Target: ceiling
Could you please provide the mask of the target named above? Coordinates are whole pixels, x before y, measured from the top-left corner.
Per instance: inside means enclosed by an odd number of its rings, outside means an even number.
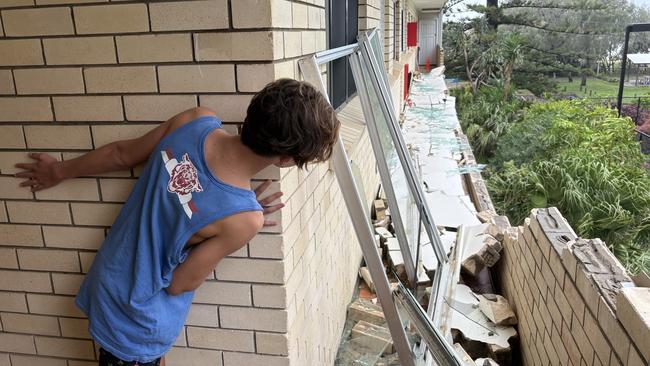
[[[414,4],[418,10],[429,9],[441,9],[447,1],[448,0],[412,0]]]

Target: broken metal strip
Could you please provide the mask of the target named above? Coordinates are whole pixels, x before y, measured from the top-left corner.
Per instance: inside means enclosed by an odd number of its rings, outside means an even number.
[[[390,207],[393,224],[405,265],[407,276],[411,286],[415,285],[417,281],[416,266],[412,254],[408,245],[408,240],[401,216],[403,214],[399,209],[388,164],[385,158],[385,153],[380,141],[379,133],[376,128],[375,111],[372,110],[368,92],[368,87],[363,79],[363,72],[360,58],[358,53],[352,53],[349,58],[353,76],[356,84],[363,111],[368,125],[368,131],[376,158],[376,162],[379,170],[383,188]]]
[[[409,291],[399,282],[397,287],[393,292],[393,298],[397,300],[402,306],[408,315],[413,324],[428,347],[437,365],[442,366],[462,366],[463,364],[459,359],[452,346],[445,339],[438,328],[433,324],[417,301]]]
[[[365,211],[363,202],[350,166],[349,159],[345,151],[341,137],[333,148],[332,159],[334,170],[360,245],[367,265],[374,282],[378,298],[381,303],[391,335],[401,363],[406,366],[415,366],[414,359],[400,319],[396,305],[392,298],[390,286],[377,247],[373,230]],[[329,98],[319,70],[319,59],[315,56],[298,61],[300,70],[303,75],[304,80],[315,86],[325,97],[329,103]],[[350,53],[341,52],[345,56]]]

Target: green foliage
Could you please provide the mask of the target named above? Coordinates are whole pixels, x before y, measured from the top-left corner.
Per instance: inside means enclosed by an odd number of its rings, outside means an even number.
[[[499,141],[492,167],[487,173],[487,185],[498,210],[505,213],[515,222],[522,222],[532,208],[555,206],[560,210],[581,237],[592,238],[597,237],[603,239],[630,271],[650,270],[650,176],[643,166],[644,158],[634,137],[632,122],[626,118],[618,118],[613,110],[600,106],[591,105],[584,101],[555,101],[536,104],[527,109],[521,118],[511,126]]]
[[[494,155],[497,145],[497,141],[504,135],[511,124],[520,117],[520,113],[527,103],[511,97],[504,98],[504,91],[498,81],[494,81],[495,85],[482,87],[474,96],[469,88],[453,89],[452,93],[456,98],[456,105],[459,119],[464,132],[468,137],[474,153],[479,161],[483,162]]]

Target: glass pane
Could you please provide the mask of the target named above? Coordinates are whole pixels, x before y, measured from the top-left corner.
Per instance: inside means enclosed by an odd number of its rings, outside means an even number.
[[[389,126],[389,121],[386,115],[382,112],[381,99],[376,90],[373,88],[367,64],[360,62],[364,83],[367,87],[367,92],[384,156],[389,172],[389,177],[381,177],[384,185],[391,184],[395,194],[399,213],[406,236],[411,255],[414,261],[416,256],[419,223],[420,221],[419,212],[415,198],[411,193],[407,180],[405,170],[400,160],[393,140],[390,133]]]

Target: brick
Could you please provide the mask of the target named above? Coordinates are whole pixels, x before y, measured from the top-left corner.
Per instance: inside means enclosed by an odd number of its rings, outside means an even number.
[[[21,6],[29,6],[34,5],[34,0],[5,0],[0,3],[0,8],[16,7]]]
[[[292,22],[293,28],[308,28],[308,23],[309,19],[308,14],[308,6],[303,4],[297,3],[293,3],[292,12],[292,17],[293,21]]]
[[[92,131],[95,148],[97,148],[115,141],[129,139],[137,138],[142,136],[159,125],[155,124],[150,124],[144,125],[130,124],[128,125],[97,125],[91,127]]]
[[[26,147],[23,133],[22,126],[0,126],[0,148],[24,148]]]
[[[587,306],[594,313],[598,313],[598,306],[600,295],[599,291],[592,282],[592,274],[585,272],[585,268],[581,266],[578,266],[576,277],[576,282],[575,282],[577,289],[584,299],[584,302]]]
[[[62,182],[58,185],[35,193],[37,199],[44,200],[60,200],[91,201],[95,201],[99,200],[99,196],[97,187],[97,183],[95,179],[87,178],[77,178],[73,179],[69,179]]]
[[[92,140],[90,136],[90,131],[88,126],[61,125],[57,126],[47,125],[30,125],[24,127],[28,148],[40,148],[51,149],[55,148],[62,149],[88,149],[92,148]],[[64,192],[67,188],[59,188],[58,192]],[[82,184],[78,181],[75,183],[70,183],[73,185]],[[41,193],[41,195],[50,195],[47,193]]]
[[[6,354],[0,353],[0,366],[11,366],[10,361],[9,354]]]
[[[8,313],[2,313],[0,315],[4,329],[4,331],[20,333],[46,335],[51,335],[55,336],[60,335],[58,321],[56,317],[43,316],[26,314]]]
[[[97,362],[78,361],[69,360],[68,362],[68,366],[96,366]]]
[[[566,295],[566,298],[581,324],[584,317],[585,309],[585,302],[580,295],[577,288],[568,277],[565,281],[565,285],[563,293]]]
[[[647,308],[650,303],[650,288],[634,287],[630,287],[621,289],[617,296],[617,307],[616,314],[622,325],[627,331],[634,343],[642,352],[642,356],[650,363],[650,339],[648,336],[650,328],[650,310]],[[630,349],[630,353],[634,352]]]
[[[224,362],[224,366],[254,365],[258,364],[268,366],[286,366],[290,365],[289,358],[280,356],[262,355],[247,353],[225,352],[223,354]]]
[[[196,304],[192,304],[187,318],[185,324],[188,325],[193,325],[209,327],[219,327],[218,314],[218,307],[213,305]]]
[[[52,291],[49,274],[41,272],[15,271],[0,270],[0,290],[15,291],[43,292],[48,293]]]
[[[6,36],[31,36],[54,35],[65,35],[74,34],[74,29],[70,9],[67,7],[54,7],[52,8],[20,9],[3,11],[2,16],[3,24]]]
[[[184,92],[235,92],[235,86],[234,65],[222,64],[224,65],[192,65],[158,66],[158,75],[160,83],[160,91],[165,93]]]
[[[193,301],[198,303],[234,305],[251,306],[251,290],[249,284],[239,283],[234,283],[215,281],[206,281],[197,289]]]
[[[24,293],[8,292],[0,292],[0,311],[20,312],[25,313],[28,311]]]
[[[67,272],[79,272],[80,268],[77,253],[78,252],[72,251],[45,249],[18,249],[17,253],[21,270],[25,269],[30,270],[39,270]]]
[[[48,295],[26,294],[29,307],[30,313],[71,317],[86,317],[76,306],[74,302],[75,297],[69,296],[56,296]]]
[[[253,331],[248,331],[221,329],[216,329],[192,327],[187,327],[188,345],[194,347],[221,350],[227,350],[249,352],[255,352],[254,335]]]
[[[28,187],[20,187],[19,184],[26,179],[22,178],[8,177],[2,176],[4,177],[0,177],[0,198],[11,199],[32,199],[33,195]]]
[[[71,224],[68,203],[39,202],[10,201],[6,203],[9,216],[12,222],[21,223],[37,223],[60,224]]]
[[[285,57],[289,58],[292,57],[296,57],[302,55],[302,37],[301,32],[292,31],[290,32],[284,32],[284,42],[283,44]]]
[[[94,37],[72,38],[49,38],[43,39],[43,46],[46,61],[48,65],[71,65],[104,64],[116,63],[116,57],[113,37]]]
[[[233,26],[236,28],[268,28],[272,27],[281,28],[292,28],[291,7],[291,2],[284,0],[273,0],[269,1],[263,0],[241,0],[231,4],[233,17]],[[256,9],[252,13],[251,9]]]
[[[116,41],[119,63],[127,63],[160,62],[189,61],[193,61],[193,53],[191,36],[188,34],[156,34],[152,35],[122,36],[116,37]]]
[[[101,179],[100,184],[102,196],[102,200],[105,202],[125,202],[132,190],[137,180],[133,179]]]
[[[146,4],[118,4],[114,5],[104,5],[92,6],[74,7],[74,13],[76,29],[78,34],[120,33],[141,32],[145,32],[149,31],[149,25],[147,8]]]
[[[83,275],[76,274],[72,274],[52,273],[52,281],[54,289],[54,293],[58,294],[71,295],[77,295],[79,287],[84,278]]]
[[[196,96],[190,95],[135,95],[124,97],[124,101],[127,120],[132,121],[165,121],[169,119],[173,116],[183,111],[197,106],[197,100]]]
[[[12,366],[67,366],[66,360],[50,358],[49,357],[27,356],[15,355],[11,355]]]
[[[641,355],[632,347],[631,346],[630,350],[626,365],[631,366],[639,366],[648,365],[648,363],[644,361]]]
[[[289,354],[289,342],[287,334],[270,333],[260,332],[255,332],[255,340],[257,352],[260,353],[276,355],[285,355],[285,356]]]
[[[199,366],[207,364],[217,366],[222,366],[222,352],[218,351],[199,349],[179,347],[173,347],[165,356],[166,364],[170,366],[178,365],[191,366]]]
[[[185,1],[158,3],[154,3],[150,4],[150,13],[152,31],[188,30],[209,29],[223,29],[229,27],[228,6],[227,0],[211,0],[207,1],[195,1],[189,2]]]
[[[80,249],[87,249],[98,250],[104,239],[104,230],[95,228],[70,227],[66,226],[43,226],[43,233],[47,247],[69,248]]]
[[[4,224],[0,224],[0,245],[19,246],[28,246],[39,247],[43,246],[43,240],[40,226],[30,225]]]
[[[14,352],[28,354],[35,354],[36,350],[34,346],[34,341],[33,336],[29,335],[23,335],[6,333],[0,332],[0,352]]]
[[[84,85],[81,70],[80,68],[47,68],[45,69],[17,69],[13,71],[15,80],[16,88],[18,94],[77,94],[84,93]]]
[[[219,311],[221,328],[257,330],[277,332],[287,332],[287,310],[266,309],[222,306]]]
[[[605,302],[603,298],[599,299],[598,323],[610,341],[613,349],[620,359],[624,359],[628,353],[629,348],[631,343],[630,339],[612,310],[610,308]],[[611,358],[615,358],[614,354]]]
[[[612,349],[610,345],[607,340],[607,335],[602,332],[596,320],[591,314],[590,312],[586,312],[584,322],[584,329],[585,333],[589,335],[589,340],[595,351],[596,355],[604,365],[609,362],[610,356]]]
[[[118,96],[84,96],[80,97],[77,96],[73,97],[53,97],[53,103],[57,121],[123,121],[124,119],[121,98]]]
[[[215,270],[217,279],[222,280],[242,281],[251,282],[273,283],[282,284],[284,277],[284,265],[283,261],[259,259],[225,258],[220,261]],[[255,268],[255,271],[251,271],[250,268]]]
[[[275,80],[275,72],[276,66],[273,64],[270,63],[266,64],[243,64],[237,65],[237,84],[239,92],[257,92],[263,88],[267,84]]]
[[[316,52],[316,35],[317,33],[313,31],[302,31],[301,34],[302,54],[307,54]]]
[[[11,70],[0,70],[0,95],[11,95],[15,94],[14,82]]]
[[[317,29],[321,28],[320,20],[321,16],[321,13],[324,13],[324,9],[320,9],[315,7],[308,7],[308,27],[311,29]]]
[[[15,122],[38,121],[52,121],[53,119],[49,98],[45,97],[0,97],[0,109],[2,112],[0,115],[0,122]],[[14,143],[17,144],[22,144],[21,140]]]
[[[13,66],[36,65],[44,65],[40,41],[37,39],[18,39],[16,40],[0,40],[0,66]]]
[[[16,250],[13,248],[0,248],[0,268],[9,269],[18,269],[18,264],[16,254]]]
[[[561,365],[567,365],[569,361],[569,357],[565,347],[563,343],[558,329],[554,325],[550,339],[553,344],[559,360]],[[561,329],[561,325],[558,325],[559,329]]]
[[[284,237],[281,235],[265,234],[258,234],[250,240],[249,245],[250,257],[262,258],[281,259],[285,258]]]
[[[77,225],[111,226],[117,217],[122,207],[122,204],[96,203],[73,203],[71,204],[74,223]]]
[[[36,336],[35,341],[36,349],[39,354],[53,356],[85,359],[94,360],[94,350],[92,341],[45,337],[40,337]]]
[[[88,319],[59,318],[60,327],[62,336],[65,337],[73,338],[92,339],[88,331]]]
[[[43,5],[64,4],[72,4],[91,3],[107,2],[110,0],[36,0],[36,5]]]
[[[581,325],[581,322],[574,316],[572,323],[571,332],[576,343],[584,359],[590,362],[594,356],[594,350],[592,346],[589,342],[589,339],[587,335]]]
[[[246,116],[246,112],[252,98],[252,95],[201,95],[199,99],[201,106],[208,107],[214,110],[222,121],[227,122],[243,122]]]
[[[82,271],[82,273],[87,273],[91,266],[92,265],[95,254],[94,252],[80,252],[79,254]]]
[[[157,86],[155,68],[154,66],[121,66],[119,67],[93,67],[84,69],[84,75],[86,83],[87,93],[125,93],[148,92],[157,92]]]
[[[252,285],[254,307],[286,308],[288,304],[287,294],[287,290],[285,286],[277,285]]]
[[[260,32],[240,32],[218,33],[198,33],[194,35],[196,57],[197,61],[221,61],[244,60],[274,60],[273,37],[282,37],[281,33],[276,33],[268,31],[262,31]]]

